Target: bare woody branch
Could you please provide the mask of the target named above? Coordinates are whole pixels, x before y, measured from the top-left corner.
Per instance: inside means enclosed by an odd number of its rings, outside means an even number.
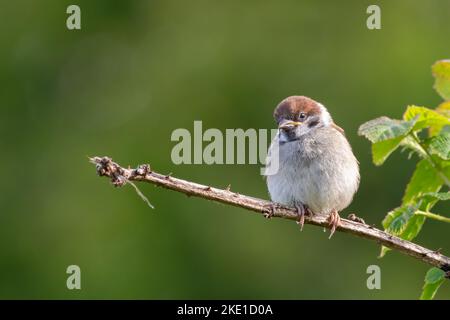
[[[169,175],[160,174],[151,170],[149,165],[141,165],[134,169],[127,169],[122,167],[107,157],[94,157],[89,160],[96,165],[97,173],[101,176],[106,176],[110,178],[113,185],[120,186],[133,181],[139,182],[140,181],[150,183],[164,188],[183,193],[189,196],[193,196],[215,201],[246,209],[255,212],[262,214],[267,214],[269,210],[273,210],[273,217],[276,217],[293,220],[297,220],[297,215],[294,209],[268,201],[248,196],[233,192],[228,189],[219,189],[176,178]],[[450,258],[437,251],[428,249],[414,243],[402,239],[392,235],[366,224],[341,218],[341,224],[337,227],[337,231],[348,233],[374,241],[389,248],[415,258],[423,262],[441,269],[446,272],[448,279],[450,276]],[[307,216],[304,223],[329,228],[329,224],[326,217],[319,216]]]

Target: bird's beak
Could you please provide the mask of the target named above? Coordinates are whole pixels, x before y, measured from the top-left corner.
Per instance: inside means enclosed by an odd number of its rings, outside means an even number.
[[[278,128],[281,129],[288,129],[296,127],[301,125],[303,123],[299,122],[291,121],[287,121],[280,124]]]

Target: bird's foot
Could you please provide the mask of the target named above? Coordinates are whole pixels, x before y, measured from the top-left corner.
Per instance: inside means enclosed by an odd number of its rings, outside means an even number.
[[[263,214],[265,218],[270,219],[273,217],[275,212],[276,206],[273,202],[270,203],[264,206],[264,209]]]
[[[306,205],[302,204],[297,204],[299,205],[295,205],[296,211],[298,216],[297,225],[298,223],[300,227],[300,231],[304,230],[303,229],[304,224],[305,220],[305,215],[311,215],[311,211],[310,210]]]
[[[329,225],[331,226],[331,230],[329,238],[330,239],[333,235],[337,227],[340,223],[340,217],[337,211],[338,210],[333,210],[330,215],[329,218]]]

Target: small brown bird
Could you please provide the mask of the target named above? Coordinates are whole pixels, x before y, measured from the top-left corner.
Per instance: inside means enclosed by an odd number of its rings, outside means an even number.
[[[328,217],[331,228],[331,238],[340,222],[340,217],[338,213],[350,204],[354,195],[358,188],[360,179],[358,163],[346,138],[342,129],[334,123],[328,111],[322,104],[304,96],[292,96],[283,100],[275,109],[274,114],[279,130],[270,147],[267,160],[268,164],[273,161],[273,157],[278,157],[278,170],[272,174],[267,175],[268,190],[273,201],[296,208],[301,229],[303,228],[305,214],[324,215]]]

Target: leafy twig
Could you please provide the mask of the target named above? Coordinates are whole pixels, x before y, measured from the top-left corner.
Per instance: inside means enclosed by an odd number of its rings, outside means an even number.
[[[439,176],[450,189],[450,181],[447,177],[443,172],[438,163],[435,162],[425,146],[423,144],[418,137],[416,133],[412,133],[410,134],[417,144],[422,150],[425,155],[426,155],[426,159],[428,160],[431,165],[436,171]]]

